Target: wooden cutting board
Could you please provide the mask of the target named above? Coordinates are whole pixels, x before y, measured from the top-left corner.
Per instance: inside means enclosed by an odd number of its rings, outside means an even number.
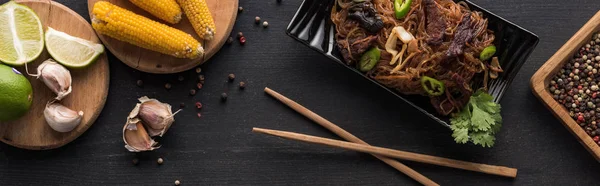
[[[202,42],[205,51],[205,55],[196,59],[181,59],[138,47],[112,38],[101,34],[97,34],[103,43],[116,57],[129,66],[138,70],[150,73],[165,74],[175,73],[185,71],[195,67],[205,62],[209,59],[224,45],[230,34],[236,19],[238,8],[238,0],[206,0],[216,25],[216,33],[213,40]],[[181,30],[190,34],[199,41],[202,41],[195,32],[188,19],[184,15],[180,23],[173,25],[162,21],[136,6],[127,0],[102,0],[110,2],[116,5],[151,19]],[[91,12],[95,3],[101,0],[88,0],[88,9],[91,17],[93,17]]]
[[[56,96],[42,81],[33,77],[27,77],[32,85],[34,94],[31,108],[25,116],[17,120],[9,122],[0,122],[0,141],[16,147],[34,150],[39,150],[57,148],[62,146],[74,140],[87,130],[96,120],[104,106],[109,87],[109,67],[106,53],[103,53],[95,63],[90,66],[83,69],[70,69],[73,82],[72,86],[73,90],[71,94],[64,98],[61,103],[67,107],[77,111],[83,111],[84,115],[82,123],[71,132],[63,133],[57,132],[48,126],[44,118],[43,113],[46,103],[51,100]],[[53,1],[25,0],[16,1],[33,9],[39,17],[45,29],[49,26],[59,31],[98,43],[100,42],[90,24],[83,18],[75,12],[61,4]],[[36,73],[37,66],[50,57],[45,50],[36,61],[28,64],[30,73]],[[17,69],[24,74],[26,74],[25,67],[18,67]]]

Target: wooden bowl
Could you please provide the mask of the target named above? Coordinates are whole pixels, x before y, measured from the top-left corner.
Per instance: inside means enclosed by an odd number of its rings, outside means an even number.
[[[209,41],[202,41],[196,33],[185,14],[179,24],[172,25],[160,20],[126,0],[88,0],[88,9],[91,18],[94,4],[99,1],[107,1],[140,15],[178,29],[183,31],[191,35],[197,40],[201,42],[205,52],[204,56],[193,59],[177,58],[169,55],[163,54],[135,46],[98,33],[98,36],[106,48],[122,62],[131,67],[144,72],[159,74],[170,74],[185,71],[204,63],[219,51],[229,37],[236,19],[238,10],[238,0],[206,0],[208,6],[216,25],[216,32],[213,40]]]
[[[589,20],[582,28],[559,49],[533,76],[530,81],[533,92],[542,102],[565,126],[572,134],[576,136],[581,144],[600,162],[600,146],[596,144],[590,136],[577,124],[575,120],[570,117],[569,112],[562,104],[554,100],[548,88],[551,80],[559,71],[585,43],[589,42],[593,34],[600,31],[600,10],[596,15]]]

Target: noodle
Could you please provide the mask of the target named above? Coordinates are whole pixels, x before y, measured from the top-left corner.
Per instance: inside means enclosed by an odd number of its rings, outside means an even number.
[[[408,14],[403,19],[396,19],[392,0],[370,0],[377,13],[383,22],[383,28],[374,34],[360,27],[358,22],[348,18],[349,9],[353,4],[353,0],[337,0],[337,6],[332,9],[331,18],[337,31],[335,37],[337,44],[350,57],[345,57],[346,63],[350,65],[356,64],[360,58],[356,56],[356,48],[353,48],[356,43],[367,40],[369,36],[377,36],[372,45],[381,49],[382,56],[391,55],[384,50],[390,33],[394,27],[402,26],[417,39],[418,51],[410,55],[402,61],[398,61],[395,65],[390,65],[390,57],[383,57],[367,75],[380,83],[401,93],[429,96],[433,105],[440,114],[446,115],[459,110],[466,104],[473,91],[470,87],[479,87],[482,85],[473,85],[473,78],[478,74],[487,72],[488,63],[482,61],[477,58],[484,48],[492,44],[495,38],[493,32],[487,28],[488,22],[481,12],[471,11],[465,2],[456,3],[451,0],[435,0],[435,3],[447,26],[444,32],[443,43],[435,45],[428,44],[427,38],[431,37],[427,33],[426,13],[424,4],[424,0],[413,0]],[[454,36],[458,33],[458,27],[465,15],[470,17],[471,25],[474,31],[472,39],[465,44],[461,55],[446,57]],[[431,96],[425,91],[420,82],[421,76],[428,76],[445,83],[445,94],[435,97]],[[397,49],[401,48],[403,43],[398,41]],[[487,73],[484,81],[487,82]]]

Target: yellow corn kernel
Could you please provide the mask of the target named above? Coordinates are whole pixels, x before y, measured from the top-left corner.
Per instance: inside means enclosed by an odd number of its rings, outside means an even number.
[[[213,19],[207,4],[205,0],[177,0],[177,1],[183,10],[193,27],[196,32],[202,39],[207,40],[212,40],[216,31],[216,27]]]
[[[118,40],[126,42],[140,47],[181,58],[187,58],[194,59],[203,55],[204,51],[201,44],[189,34],[139,15],[110,3],[105,1],[100,1],[95,3],[92,12],[92,26],[98,33],[109,36]]]
[[[182,13],[181,9],[175,0],[128,0],[132,3],[160,19],[172,24],[176,24],[180,21],[182,17]]]

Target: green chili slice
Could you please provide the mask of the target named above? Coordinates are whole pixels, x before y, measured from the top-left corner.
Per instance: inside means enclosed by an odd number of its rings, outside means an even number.
[[[396,19],[401,19],[405,17],[409,12],[411,7],[412,0],[394,0],[394,7],[395,15]]]
[[[445,86],[443,82],[439,81],[436,79],[426,76],[422,76],[421,79],[421,84],[424,90],[431,96],[439,96],[443,94],[445,90]]]
[[[376,47],[374,47],[362,54],[359,64],[359,67],[360,71],[365,72],[367,72],[374,68],[380,59],[381,54],[380,50]]]
[[[494,45],[490,45],[492,46],[489,46],[485,48],[484,49],[481,53],[480,56],[480,60],[485,61],[489,60],[492,56],[493,57],[496,52],[496,47]]]

